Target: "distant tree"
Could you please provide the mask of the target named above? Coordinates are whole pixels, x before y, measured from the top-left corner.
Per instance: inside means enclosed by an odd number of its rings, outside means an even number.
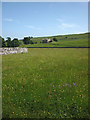
[[[55,38],[52,39],[57,42],[57,39]]]
[[[66,35],[65,39],[69,38],[67,37]]]
[[[19,40],[19,44],[20,46],[24,45],[24,42],[21,40]]]
[[[32,40],[31,41],[31,37],[24,37],[23,41],[25,45],[26,44],[34,44]]]
[[[24,37],[23,41],[25,45],[26,44],[29,44],[30,38],[28,37]]]
[[[16,38],[14,38],[11,42],[11,46],[14,47],[18,47],[19,45],[19,40]]]
[[[3,37],[2,39],[2,47],[6,47],[6,43]]]
[[[7,47],[11,47],[12,45],[11,46],[12,42],[11,44],[11,38],[9,37],[8,36],[6,41],[7,43]]]
[[[31,35],[31,40],[33,38]]]
[[[30,39],[29,44],[34,44],[32,40],[31,41]]]

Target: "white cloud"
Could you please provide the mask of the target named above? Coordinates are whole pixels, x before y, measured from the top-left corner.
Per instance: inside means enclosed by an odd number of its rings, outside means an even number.
[[[4,21],[11,22],[14,20],[10,18],[5,18]]]
[[[25,27],[32,29],[41,30],[41,28],[30,25],[25,25]]]
[[[58,27],[63,29],[70,28],[76,28],[80,27],[80,26],[76,24],[70,23],[65,22],[66,20],[59,18],[56,19],[59,23]]]
[[[62,23],[61,26],[65,28],[71,28],[80,27],[78,25],[74,24]]]
[[[59,18],[55,19],[59,22],[63,22],[63,19]]]
[[[66,29],[69,28],[80,28],[80,26],[76,24],[68,23],[62,23],[58,25],[58,28]]]
[[[25,25],[25,27],[33,29],[35,29],[35,27],[31,25]]]

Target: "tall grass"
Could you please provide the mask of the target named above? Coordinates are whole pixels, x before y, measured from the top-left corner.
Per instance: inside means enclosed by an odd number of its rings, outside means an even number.
[[[79,118],[88,118],[88,65],[88,49],[79,49],[81,48],[75,49],[76,48],[69,49],[47,48],[31,48],[33,49],[28,49],[28,53],[18,54],[7,55],[3,56],[2,73],[3,77],[2,78],[3,104],[2,102],[3,108],[3,118],[46,118],[44,119],[51,118],[74,118],[72,117]]]

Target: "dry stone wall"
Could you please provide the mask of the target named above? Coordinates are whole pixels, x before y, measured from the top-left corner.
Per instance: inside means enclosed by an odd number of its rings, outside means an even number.
[[[28,52],[28,49],[26,48],[12,47],[14,48],[0,48],[0,55],[4,55],[17,53],[24,53]]]

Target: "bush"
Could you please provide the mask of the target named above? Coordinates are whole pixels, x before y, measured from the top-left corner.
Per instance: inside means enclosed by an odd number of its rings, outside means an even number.
[[[6,44],[7,42],[7,47],[11,47],[12,46],[11,39],[10,37],[7,37]]]
[[[19,43],[20,46],[24,45],[23,41],[20,40]]]
[[[28,37],[24,37],[23,41],[25,45],[26,44],[34,44],[32,40],[29,40],[32,38]]]
[[[57,39],[56,38],[52,38],[54,39],[52,40],[57,42]]]
[[[1,38],[2,42],[2,47],[6,47],[6,43],[4,39],[5,38]]]
[[[19,46],[19,42],[17,38],[14,38],[11,42],[11,47],[18,47]]]

